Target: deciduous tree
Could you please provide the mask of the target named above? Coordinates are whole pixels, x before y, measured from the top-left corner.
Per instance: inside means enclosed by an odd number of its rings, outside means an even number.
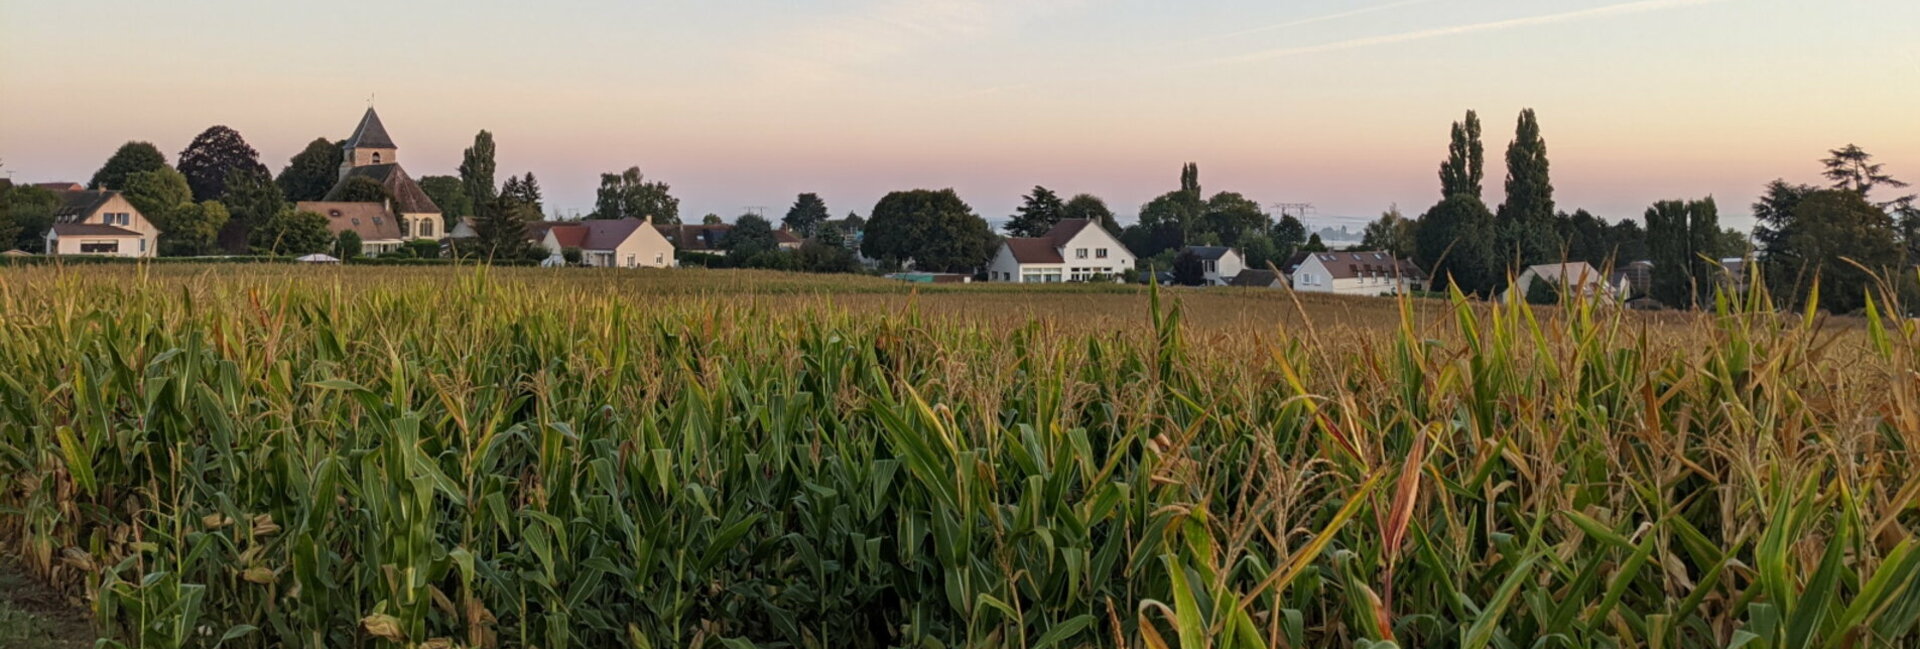
[[[350,176],[344,183],[337,197],[339,201],[348,202],[385,203],[392,200],[391,192],[381,183],[365,176]]]
[[[314,212],[284,209],[253,229],[250,235],[253,248],[258,253],[276,255],[304,255],[324,252],[331,248],[336,240],[329,230],[326,216]]]
[[[738,217],[722,242],[722,247],[727,250],[731,259],[745,260],[761,254],[777,251],[778,245],[771,224],[767,219],[755,214],[745,214]]]
[[[88,189],[99,189],[116,190],[124,189],[126,179],[130,174],[157,169],[168,166],[165,157],[153,144],[143,141],[130,141],[119,147],[92,177],[88,185]]]
[[[1414,221],[1404,218],[1396,206],[1383,213],[1380,218],[1368,224],[1363,231],[1362,247],[1371,250],[1380,250],[1388,252],[1399,259],[1413,259],[1415,247],[1414,232]]]
[[[445,219],[451,224],[457,218],[474,216],[474,202],[471,196],[467,194],[466,186],[459,178],[452,176],[426,176],[419,179],[418,183],[424,193],[440,208]]]
[[[680,224],[679,209],[679,200],[671,195],[669,185],[664,182],[647,180],[637,166],[618,173],[601,174],[601,184],[596,197],[596,209],[590,218],[607,219],[635,218],[650,219],[657,224]]]
[[[1113,212],[1103,199],[1090,194],[1082,193],[1074,196],[1063,205],[1063,219],[1085,219],[1098,222],[1111,233],[1118,234],[1122,231]]]
[[[1484,174],[1484,148],[1481,137],[1481,123],[1474,111],[1468,110],[1463,122],[1455,122],[1452,127],[1448,159],[1441,164],[1440,173],[1443,199],[1456,194],[1466,194],[1481,200]]]
[[[1417,256],[1420,263],[1431,274],[1433,290],[1442,290],[1451,282],[1467,294],[1489,294],[1495,286],[1501,273],[1493,252],[1493,216],[1480,200],[1467,193],[1458,193],[1438,203],[1422,216],[1415,233]]]
[[[186,178],[196,201],[219,200],[227,194],[227,179],[235,170],[266,176],[271,174],[259,161],[257,151],[247,143],[239,133],[225,126],[213,126],[200,133],[179,155],[177,168]]]
[[[862,252],[868,257],[901,264],[911,260],[918,269],[947,272],[971,272],[988,262],[995,240],[990,228],[952,189],[937,190],[921,190],[890,192],[876,204],[865,226]]]
[[[275,181],[280,188],[286,200],[296,202],[322,200],[339,178],[344,159],[344,153],[340,143],[321,137],[311,142],[299,153],[293,156]]]
[[[1520,265],[1546,262],[1558,256],[1553,239],[1553,220],[1555,208],[1546,147],[1533,109],[1522,110],[1517,123],[1515,138],[1507,150],[1506,198],[1500,207],[1496,219],[1497,253],[1502,264]]]
[[[486,208],[499,192],[495,183],[496,164],[495,159],[495,145],[493,137],[489,131],[481,130],[476,134],[473,145],[463,151],[463,160],[458,169],[460,177],[465,185],[467,195],[474,203],[477,209]]]

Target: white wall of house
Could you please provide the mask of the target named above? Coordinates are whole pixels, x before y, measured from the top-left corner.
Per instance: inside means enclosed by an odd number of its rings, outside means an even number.
[[[1082,229],[1063,246],[1057,248],[1064,263],[1022,264],[1015,258],[1009,245],[1003,243],[988,267],[988,281],[1022,283],[1054,283],[1074,281],[1091,281],[1100,276],[1113,281],[1122,281],[1134,271],[1135,256],[1115,237],[1096,223]]]
[[[1204,276],[1209,285],[1225,285],[1246,268],[1244,258],[1240,252],[1230,249],[1217,260],[1204,260],[1205,268]]]
[[[673,245],[656,229],[646,224],[634,230],[618,247],[610,250],[600,249],[582,250],[582,261],[590,266],[628,268],[668,268],[676,265]],[[550,244],[549,250],[554,249],[558,244]],[[547,236],[552,240],[552,233]]]
[[[45,237],[46,249],[49,254],[68,255],[99,255],[129,257],[151,257],[157,255],[157,241],[158,229],[122,195],[115,193],[79,223],[111,226],[134,232],[137,236],[108,236],[92,235],[59,237],[50,229]]]
[[[1382,296],[1402,294],[1412,290],[1417,283],[1413,280],[1388,274],[1351,278],[1335,278],[1317,255],[1309,255],[1293,275],[1293,289],[1302,292],[1314,292],[1363,296]]]

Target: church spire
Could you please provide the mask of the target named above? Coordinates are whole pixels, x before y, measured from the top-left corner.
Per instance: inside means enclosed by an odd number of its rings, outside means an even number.
[[[345,147],[349,149],[361,148],[374,149],[393,149],[397,148],[388,134],[374,108],[369,106],[352,135],[347,141]]]

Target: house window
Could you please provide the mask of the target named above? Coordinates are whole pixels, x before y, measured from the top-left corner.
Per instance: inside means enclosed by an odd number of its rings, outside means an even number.
[[[1076,251],[1076,258],[1080,259],[1084,259],[1088,258],[1088,249],[1084,248],[1077,248]]]
[[[626,264],[627,267],[633,267],[637,266],[636,260],[636,256],[632,254],[627,255]]]
[[[1205,262],[1205,270],[1209,273],[1218,273],[1218,262],[1215,260],[1209,260]]]
[[[147,240],[143,238],[138,240],[139,244],[138,248],[139,252],[144,253],[147,251]]]
[[[1108,249],[1104,248],[1098,248],[1095,252],[1096,258],[1104,259],[1108,257]]]
[[[656,253],[655,265],[664,265],[664,253]]]
[[[120,250],[118,241],[83,241],[80,245],[80,252],[91,254],[103,254],[116,253]]]

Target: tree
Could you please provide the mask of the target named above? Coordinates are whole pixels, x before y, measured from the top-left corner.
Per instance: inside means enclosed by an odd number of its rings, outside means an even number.
[[[1493,216],[1481,201],[1470,194],[1460,193],[1447,198],[1428,210],[1420,219],[1415,235],[1417,258],[1422,266],[1428,269],[1432,278],[1432,290],[1442,290],[1451,282],[1459,287],[1463,293],[1489,294],[1497,283],[1500,272],[1493,250]]]
[[[473,216],[475,212],[473,199],[467,192],[465,184],[456,176],[425,176],[419,179],[418,183],[424,193],[438,206],[449,223],[458,218]]]
[[[484,205],[475,224],[480,252],[486,260],[503,260],[526,259],[536,254],[527,240],[526,224],[541,217],[527,205],[520,203],[503,192]]]
[[[134,173],[125,178],[122,196],[137,210],[164,233],[169,228],[172,212],[184,205],[193,202],[193,194],[187,178],[180,172],[167,167],[154,170]]]
[[[304,255],[325,252],[337,241],[329,231],[327,217],[314,212],[284,209],[255,228],[250,234],[252,245],[256,252],[274,255]]]
[[[1565,261],[1582,261],[1602,269],[1615,261],[1608,239],[1608,224],[1582,208],[1572,214],[1561,212],[1555,217],[1555,232]]]
[[[151,171],[168,166],[165,157],[153,144],[143,141],[130,141],[119,147],[92,177],[88,185],[88,189],[124,190],[126,178],[131,174],[146,171]]]
[[[258,161],[258,152],[246,142],[239,133],[225,126],[213,126],[199,134],[179,155],[178,169],[186,178],[196,201],[217,200],[227,195],[227,177],[236,170],[270,176],[268,169]]]
[[[1466,194],[1481,200],[1484,174],[1484,148],[1481,138],[1481,124],[1475,111],[1468,110],[1464,122],[1455,122],[1452,126],[1448,159],[1442,163],[1439,173],[1442,185],[1442,199],[1457,194]]]
[[[1525,298],[1528,303],[1539,305],[1553,305],[1559,303],[1559,288],[1554,281],[1542,276],[1534,279],[1529,285]]]
[[[11,207],[11,195],[14,189],[11,180],[0,178],[0,246],[12,248],[18,236],[20,229],[13,217]]]
[[[293,156],[275,181],[287,201],[321,201],[337,181],[344,161],[344,153],[340,143],[321,137],[311,142],[299,153]]]
[[[828,240],[839,229],[832,227],[824,227],[816,237],[803,243],[801,247],[791,255],[793,269],[806,272],[819,273],[858,273],[861,269],[859,262],[853,253],[838,242]]]
[[[235,169],[228,181],[227,197],[222,201],[231,216],[219,236],[221,247],[235,253],[244,252],[248,246],[251,230],[288,207],[288,203],[279,184],[266,176]]]
[[[363,251],[363,241],[357,232],[350,230],[343,230],[338,234],[334,247],[334,256],[343,260],[359,257]]]
[[[1184,192],[1174,191],[1157,197],[1141,207],[1137,222],[1122,233],[1122,239],[1128,248],[1143,256],[1153,256],[1163,251],[1183,248],[1189,241],[1184,227],[1188,220],[1198,220],[1198,211],[1188,200]]]
[[[1083,219],[1098,222],[1111,233],[1119,234],[1121,230],[1114,213],[1102,199],[1090,194],[1082,193],[1074,196],[1065,203],[1062,209],[1062,219]]]
[[[640,169],[636,166],[619,173],[601,174],[601,185],[597,193],[595,211],[590,218],[605,219],[637,218],[648,219],[657,224],[680,224],[679,209],[679,200],[670,194],[670,187],[666,182],[646,180]]]
[[[537,215],[544,212],[543,196],[537,180],[531,172],[527,172],[523,177],[510,176],[502,188],[501,195],[509,199],[518,205],[530,210]]]
[[[1784,296],[1795,304],[1803,302],[1815,278],[1820,282],[1819,305],[1835,313],[1849,313],[1864,305],[1864,294],[1873,287],[1877,275],[1886,276],[1901,262],[1903,256],[1892,217],[1852,189],[1828,189],[1809,192],[1795,205],[1791,224],[1767,252],[1768,267],[1773,275],[1787,278],[1792,293]]]
[[[1821,161],[1825,168],[1822,175],[1834,182],[1830,188],[1854,191],[1870,201],[1873,189],[1883,186],[1897,189],[1909,187],[1909,183],[1898,180],[1885,173],[1883,164],[1872,162],[1872,155],[1852,143],[1843,148],[1829,151],[1830,157]],[[1875,203],[1876,207],[1885,210],[1910,205],[1915,201],[1915,195],[1906,195],[1887,202]]]
[[[345,180],[337,197],[341,202],[385,203],[392,200],[392,196],[389,190],[380,182],[364,176],[350,176]]]
[[[1368,224],[1363,232],[1362,247],[1371,250],[1379,250],[1388,252],[1398,259],[1413,259],[1415,246],[1414,235],[1414,222],[1404,218],[1396,206],[1381,214],[1380,218]]]
[[[1023,205],[1017,209],[1015,215],[1002,227],[1008,235],[1014,237],[1042,237],[1065,216],[1065,204],[1056,193],[1042,186],[1036,185],[1029,194],[1023,196]]]
[[[723,249],[728,251],[730,259],[743,261],[763,253],[778,251],[778,244],[770,223],[767,219],[755,214],[744,214],[736,219],[733,227],[721,243]]]
[[[719,225],[724,224],[724,219],[717,214],[713,213],[707,213],[702,219],[702,225]]]
[[[1307,243],[1308,233],[1305,225],[1295,216],[1288,214],[1283,214],[1277,221],[1272,230],[1271,237],[1282,254],[1289,257]]]
[[[1269,218],[1257,202],[1235,192],[1221,192],[1207,200],[1201,222],[1201,229],[1215,237],[1220,245],[1237,248],[1245,245],[1249,240],[1262,236],[1268,228]]]
[[[183,203],[170,211],[167,228],[161,232],[158,241],[158,253],[167,256],[197,256],[211,254],[218,250],[218,236],[231,216],[224,205],[216,201],[203,201],[198,203]]]
[[[497,194],[495,182],[495,146],[492,134],[484,129],[476,134],[473,145],[464,150],[462,163],[458,167],[460,177],[465,186],[467,196],[472,200],[478,210],[490,204]]]
[[[1533,110],[1527,109],[1521,112],[1516,129],[1516,135],[1507,152],[1506,198],[1496,214],[1498,251],[1501,263],[1541,263],[1558,256],[1551,234],[1555,211],[1546,146]]]
[[[918,269],[949,272],[971,272],[987,262],[995,242],[991,228],[952,189],[922,190],[890,192],[876,204],[866,224],[861,249],[865,256],[898,264],[912,261]]]
[[[830,218],[830,213],[825,202],[815,193],[803,193],[798,195],[795,202],[788,211],[782,221],[784,225],[804,238],[811,238],[817,235],[821,225]]]
[[[13,227],[17,229],[11,246],[27,252],[44,252],[45,236],[52,225],[54,212],[64,203],[59,195],[42,188],[26,185],[13,187],[5,195],[6,208],[10,215]],[[8,241],[0,239],[0,246],[9,245]]]
[[[1204,262],[1190,249],[1185,249],[1176,255],[1170,269],[1173,276],[1173,282],[1179,285],[1193,287],[1202,286],[1207,283]]]
[[[1662,201],[1649,208],[1643,218],[1647,225],[1649,252],[1653,263],[1651,296],[1667,306],[1690,309],[1710,301],[1716,278],[1715,262],[1719,257],[1718,243],[1721,232],[1717,223],[1717,206],[1712,198],[1694,201]]]
[[[1326,252],[1329,250],[1317,232],[1310,235],[1308,241],[1299,250],[1303,252]]]

